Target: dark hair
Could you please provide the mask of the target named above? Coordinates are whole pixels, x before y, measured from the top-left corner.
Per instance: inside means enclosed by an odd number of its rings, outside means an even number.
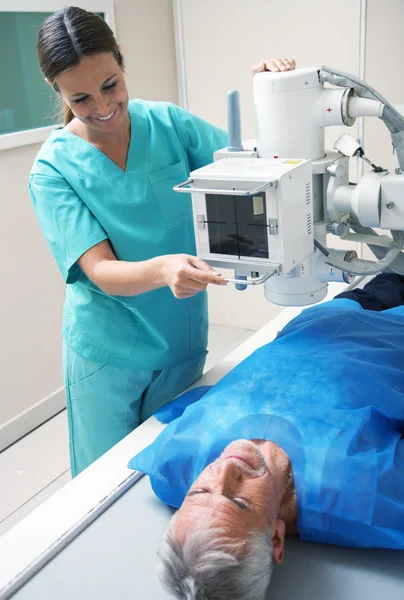
[[[57,92],[59,91],[55,80],[60,74],[77,66],[83,57],[103,53],[112,53],[122,69],[123,63],[122,56],[118,48],[118,44],[112,31],[105,21],[101,17],[78,7],[68,7],[54,13],[45,19],[38,32],[36,48],[39,65],[44,76],[53,86]],[[74,117],[70,108],[63,102],[64,125],[68,124]]]

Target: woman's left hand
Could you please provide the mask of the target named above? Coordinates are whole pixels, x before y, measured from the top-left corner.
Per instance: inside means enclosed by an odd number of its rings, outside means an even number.
[[[252,68],[252,73],[253,77],[256,73],[267,71],[278,72],[291,70],[295,69],[296,64],[294,58],[273,58],[275,59],[264,60],[260,63]]]

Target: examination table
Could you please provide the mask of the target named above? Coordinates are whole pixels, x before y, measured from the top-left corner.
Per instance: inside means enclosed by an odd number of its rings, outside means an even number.
[[[171,598],[161,587],[155,575],[155,556],[164,529],[172,513],[171,509],[161,503],[152,492],[147,478],[126,468],[127,461],[156,437],[164,426],[152,417],[104,456],[32,513],[0,539],[0,599],[27,600],[161,600]],[[364,550],[329,546],[286,539],[285,563],[275,569],[267,597],[273,600],[404,600],[404,552],[385,550]],[[288,308],[204,375],[197,385],[212,385],[256,348],[274,339],[278,331],[302,309]],[[343,288],[334,284],[332,296]]]

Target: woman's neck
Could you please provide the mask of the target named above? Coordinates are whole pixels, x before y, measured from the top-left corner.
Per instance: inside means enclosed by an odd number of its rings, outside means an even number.
[[[121,127],[116,132],[109,134],[105,134],[89,128],[77,119],[75,119],[65,127],[71,132],[85,140],[103,153],[122,170],[126,171],[131,133],[130,117],[128,112],[128,118],[124,120]]]
[[[104,133],[86,125],[76,117],[65,127],[71,132],[85,140],[98,148],[128,146],[130,141],[131,129],[129,112],[127,112],[126,116],[118,130],[111,133]]]

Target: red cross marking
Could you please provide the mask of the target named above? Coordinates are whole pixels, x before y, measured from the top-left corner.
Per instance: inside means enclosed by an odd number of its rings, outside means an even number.
[[[331,106],[330,108],[329,106],[326,110],[328,110],[326,111],[330,113],[332,110]]]

